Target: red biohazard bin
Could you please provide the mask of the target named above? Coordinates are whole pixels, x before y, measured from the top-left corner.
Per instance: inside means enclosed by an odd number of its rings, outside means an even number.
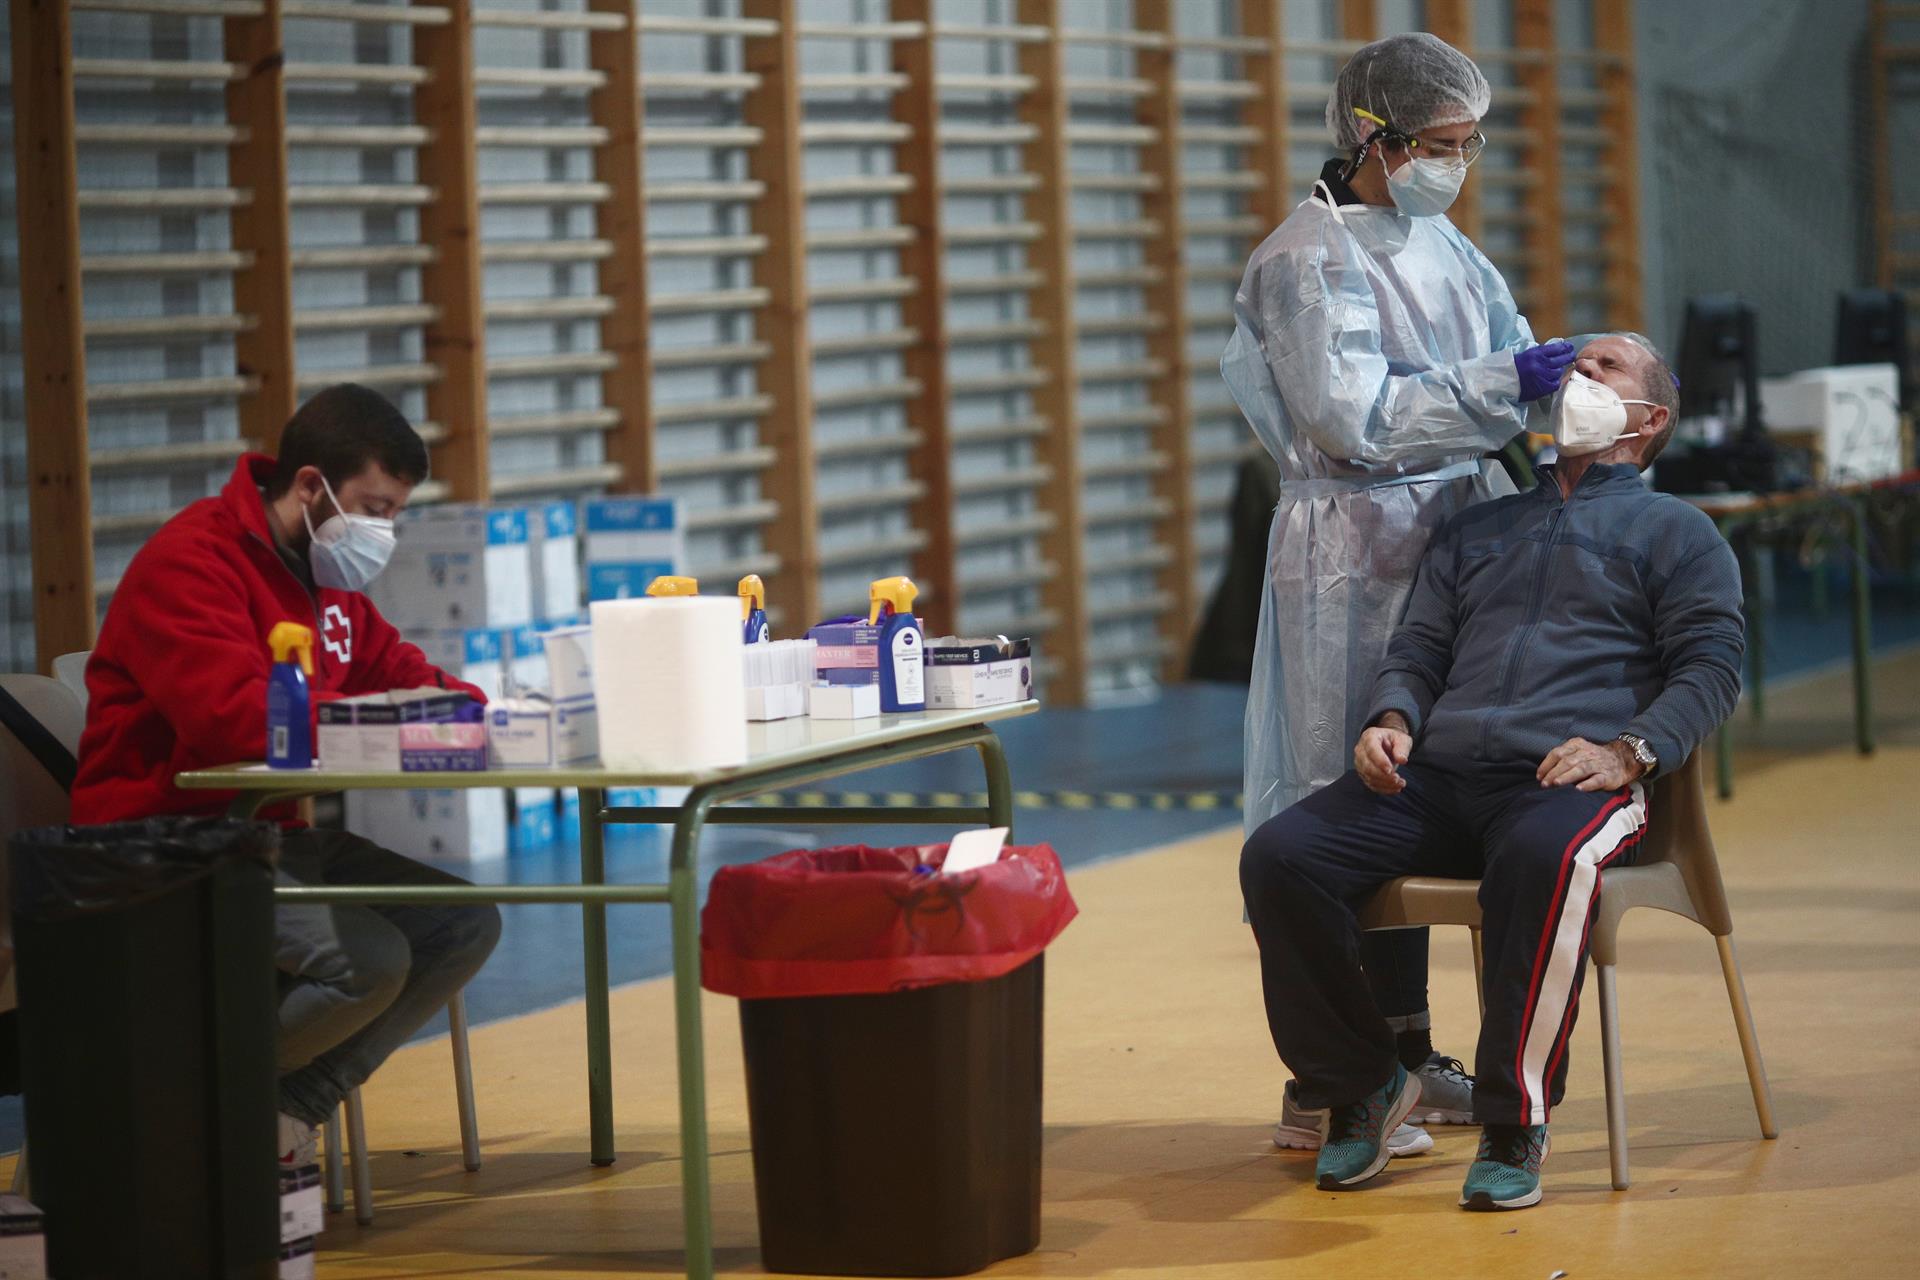
[[[1009,847],[993,865],[949,876],[940,871],[946,846],[881,849],[859,846],[794,852],[716,873],[702,917],[703,980],[709,989],[739,997],[763,1264],[773,1272],[854,1275],[936,1276],[965,1274],[1036,1249],[1039,1239],[1044,949],[1077,913],[1057,856],[1048,846]]]

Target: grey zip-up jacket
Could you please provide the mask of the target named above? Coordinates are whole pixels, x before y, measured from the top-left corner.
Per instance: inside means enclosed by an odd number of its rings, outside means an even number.
[[[1709,517],[1680,498],[1646,489],[1632,464],[1596,464],[1564,501],[1549,466],[1533,491],[1474,505],[1442,525],[1425,553],[1405,612],[1374,686],[1368,724],[1392,709],[1411,724],[1420,757],[1534,767],[1549,751],[1573,736],[1604,743],[1627,731],[1647,739],[1664,771],[1677,768],[1734,709],[1740,689],[1744,634],[1737,560]]]

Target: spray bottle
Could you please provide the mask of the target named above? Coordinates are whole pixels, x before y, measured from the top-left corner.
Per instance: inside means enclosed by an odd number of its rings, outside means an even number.
[[[305,625],[284,621],[275,625],[267,638],[273,661],[267,692],[267,765],[282,769],[307,769],[313,765],[312,726],[308,677],[313,673],[313,630]]]
[[[765,610],[766,595],[763,580],[757,575],[750,574],[740,579],[738,585],[738,594],[741,600],[744,635],[744,641],[747,645],[770,642],[770,630]]]
[[[918,589],[909,578],[902,576],[875,581],[870,587],[870,625],[879,625],[886,619],[880,639],[880,662],[881,711],[886,712],[911,712],[925,710],[924,638],[920,624],[911,611]]]
[[[646,593],[649,597],[664,597],[697,596],[699,592],[698,579],[685,576],[662,575],[654,578],[647,588]]]

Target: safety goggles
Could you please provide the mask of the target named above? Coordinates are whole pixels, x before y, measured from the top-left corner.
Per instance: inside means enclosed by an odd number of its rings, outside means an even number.
[[[1457,145],[1401,131],[1370,111],[1355,107],[1353,112],[1376,126],[1357,149],[1344,175],[1348,180],[1365,162],[1376,145],[1391,142],[1403,146],[1413,156],[1467,167],[1474,163],[1486,145],[1486,137],[1477,129],[1463,142]]]

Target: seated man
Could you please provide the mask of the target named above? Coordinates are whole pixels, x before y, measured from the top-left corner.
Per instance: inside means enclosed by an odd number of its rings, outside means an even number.
[[[1473,1117],[1485,1130],[1459,1203],[1473,1209],[1521,1208],[1538,1202],[1550,1109],[1563,1096],[1567,1053],[1603,867],[1630,860],[1647,819],[1647,779],[1681,764],[1737,703],[1744,641],[1736,558],[1705,515],[1679,498],[1650,491],[1639,477],[1671,437],[1678,400],[1669,366],[1643,340],[1614,334],[1588,343],[1552,405],[1560,461],[1542,468],[1536,489],[1469,507],[1440,528],[1428,549],[1377,681],[1352,772],[1261,826],[1244,845],[1240,876],[1259,950],[1272,1038],[1308,1106],[1330,1108],[1328,1137],[1316,1164],[1318,1187],[1333,1191],[1366,1182],[1390,1160],[1384,1141],[1419,1098],[1360,967],[1357,911],[1384,883],[1406,874],[1479,879],[1483,918],[1485,1015],[1477,1050]]]
[[[485,695],[434,667],[360,594],[392,553],[392,521],[429,470],[427,449],[401,413],[377,392],[350,383],[322,390],[301,406],[283,431],[278,458],[244,455],[221,495],[190,505],[161,528],[135,556],[114,595],[87,670],[89,706],[73,797],[74,822],[103,823],[167,815],[221,815],[232,795],[176,788],[178,771],[265,757],[269,631],[285,620],[315,627],[313,690],[355,694],[434,685]],[[313,1160],[313,1128],[475,975],[499,938],[500,921],[493,906],[280,906],[276,912],[276,962],[281,974],[278,1049],[282,1161],[296,1166]],[[348,833],[293,827],[283,833],[279,877],[283,883],[409,884],[463,882]],[[291,805],[265,816],[290,822]]]

